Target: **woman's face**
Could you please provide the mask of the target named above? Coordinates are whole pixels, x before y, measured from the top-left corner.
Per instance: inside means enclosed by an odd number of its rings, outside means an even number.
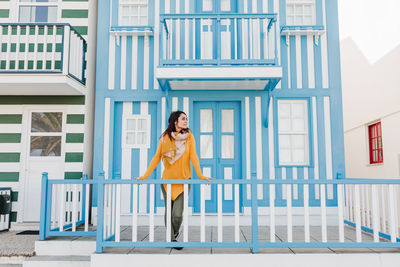
[[[187,129],[188,127],[188,119],[187,117],[183,112],[179,117],[177,121],[175,123],[175,127],[178,131],[178,127],[180,129]]]

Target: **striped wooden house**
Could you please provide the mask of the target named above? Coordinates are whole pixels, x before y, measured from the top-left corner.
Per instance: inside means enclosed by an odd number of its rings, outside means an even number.
[[[19,223],[11,226],[15,229],[20,223],[39,222],[41,187],[41,173],[46,170],[54,179],[80,179],[83,172],[90,173],[92,158],[92,145],[94,73],[96,5],[86,0],[81,1],[69,0],[49,0],[39,1],[8,0],[0,2],[0,158],[0,187],[12,187],[12,212],[11,221]]]

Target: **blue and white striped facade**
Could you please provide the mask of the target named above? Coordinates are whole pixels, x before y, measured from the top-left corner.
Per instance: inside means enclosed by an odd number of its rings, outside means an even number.
[[[194,20],[183,20],[169,24],[170,36],[170,54],[163,53],[166,44],[162,41],[164,28],[160,20],[164,14],[185,14],[189,17],[198,14],[197,1],[183,0],[148,0],[148,25],[144,27],[120,27],[118,15],[120,5],[118,0],[101,0],[98,4],[97,58],[94,157],[93,174],[95,178],[104,169],[106,179],[119,177],[116,173],[121,173],[122,179],[131,179],[143,174],[155,153],[161,132],[165,129],[170,112],[177,109],[185,111],[189,117],[189,126],[195,135],[201,166],[205,174],[220,179],[228,179],[327,180],[345,177],[344,156],[338,22],[337,0],[315,0],[316,23],[315,27],[286,27],[286,0],[244,0],[230,1],[236,10],[235,14],[276,14],[277,19],[266,42],[261,42],[262,37],[248,34],[242,39],[250,41],[233,45],[235,52],[244,51],[244,46],[254,47],[254,43],[263,44],[248,54],[239,52],[231,58],[246,60],[239,64],[202,63],[198,60],[204,53],[195,43],[205,36],[197,36],[192,32]],[[223,79],[219,80],[215,90],[199,90],[196,83],[201,84],[202,80],[183,81],[178,90],[160,86],[158,74],[177,65],[165,63],[187,59],[188,66],[177,66],[183,70],[198,62],[197,68],[214,68],[215,72],[228,69],[240,68],[251,73],[255,68],[268,66],[282,68],[281,81],[267,90],[235,89],[224,88]],[[235,116],[234,121],[235,150],[237,163],[226,163],[226,168],[221,169],[217,166],[225,166],[218,156],[213,156],[209,161],[200,159],[200,139],[199,110],[203,107],[219,111],[226,105],[234,104]],[[292,165],[279,164],[278,123],[278,103],[282,100],[303,100],[307,103],[308,143],[307,164]],[[133,114],[150,115],[151,121],[150,148],[122,148],[122,132],[124,118]],[[326,193],[310,188],[310,206],[317,205],[322,197],[326,194],[328,206],[336,205],[336,188],[328,186]],[[287,201],[286,190],[276,189],[276,206]],[[293,206],[302,206],[301,193],[293,186]],[[241,190],[241,206],[248,207],[250,190]],[[268,205],[268,190],[258,189],[258,200]],[[141,200],[149,200],[150,192],[147,187],[141,185],[139,193]],[[221,152],[220,141],[221,134],[214,137],[213,148],[216,155]],[[225,81],[230,87],[236,80],[241,86],[246,84],[244,76]],[[158,187],[155,195],[157,206],[164,207]],[[162,168],[161,163],[150,178],[160,179]],[[122,203],[122,213],[129,213],[129,199]],[[140,201],[139,212],[147,212],[146,201]],[[195,207],[196,195],[195,189],[190,203]],[[92,203],[96,206],[97,198],[96,192]],[[270,79],[269,84],[274,84],[275,79]],[[208,86],[214,79],[207,79]],[[244,30],[236,34],[246,34]],[[191,178],[196,178],[194,170]],[[226,202],[229,207],[229,197]]]

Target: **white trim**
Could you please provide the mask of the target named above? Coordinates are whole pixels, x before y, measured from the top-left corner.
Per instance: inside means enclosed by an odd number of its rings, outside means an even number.
[[[172,111],[177,111],[178,109],[178,97],[172,97]]]
[[[314,61],[314,47],[313,36],[308,35],[307,38],[307,51],[308,69],[308,83],[309,83],[308,87],[311,88],[315,88],[315,84]]]
[[[108,89],[113,90],[115,85],[114,86],[115,66],[115,36],[111,34],[109,36],[109,57],[108,80]],[[109,0],[111,1],[113,0]]]
[[[137,74],[138,76],[137,67],[137,62],[138,44],[138,37],[136,36],[132,36],[132,63],[131,84],[131,89],[135,90],[136,88],[137,90]]]
[[[250,179],[251,178],[250,159],[250,110],[249,97],[245,97],[245,126],[246,150],[246,179]],[[249,185],[247,187],[247,199],[250,199],[251,195],[251,189]]]
[[[139,174],[140,176],[144,175],[145,172],[147,168],[148,162],[148,149],[150,146],[147,148],[140,148],[140,159]],[[147,186],[140,186],[139,191],[139,198],[143,201],[140,201],[139,206],[139,212],[144,213],[148,212],[147,211],[147,187],[149,186],[145,185]],[[148,137],[149,142],[150,140],[150,136],[151,130],[150,128],[151,124],[150,122],[151,118],[149,114],[148,113],[148,102],[141,102],[140,109],[140,116],[147,116],[149,117],[148,126],[150,127],[146,128],[149,130]]]
[[[104,135],[103,156],[103,164],[104,178],[108,180],[108,174],[109,158],[109,154],[110,148],[109,150],[110,134],[110,116],[111,100],[109,97],[105,98],[104,119]]]
[[[302,82],[303,84],[302,77],[302,57],[301,40],[301,36],[296,35],[295,37],[296,45],[296,68],[297,84],[297,88],[302,88]]]
[[[269,152],[269,175],[271,180],[275,180],[275,163],[274,154],[275,156],[274,149],[275,151],[274,144],[274,129],[273,124],[274,126],[273,115],[273,97],[271,97],[269,101],[270,101],[269,111],[268,116],[269,114],[268,127],[268,140],[269,144],[268,148]]]
[[[150,51],[149,42],[149,38],[150,37],[146,36],[144,38],[144,53],[143,78],[143,88],[144,90],[148,90],[149,88],[149,49]]]
[[[127,42],[127,37],[125,36],[121,36],[121,63],[120,61],[121,67],[120,87],[121,90],[125,90],[126,88],[126,66]]]

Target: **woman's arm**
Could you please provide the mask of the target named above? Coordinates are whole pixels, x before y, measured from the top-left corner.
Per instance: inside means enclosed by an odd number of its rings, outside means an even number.
[[[162,143],[160,139],[159,144],[157,150],[153,158],[152,159],[148,168],[143,176],[136,178],[136,180],[142,180],[147,179],[157,166],[159,163],[161,159],[161,147]]]
[[[190,160],[192,163],[196,172],[196,173],[199,178],[199,179],[206,180],[210,180],[210,178],[206,177],[202,174],[199,162],[198,156],[196,152],[196,146],[194,137],[192,134],[189,150],[190,148],[189,154]]]

